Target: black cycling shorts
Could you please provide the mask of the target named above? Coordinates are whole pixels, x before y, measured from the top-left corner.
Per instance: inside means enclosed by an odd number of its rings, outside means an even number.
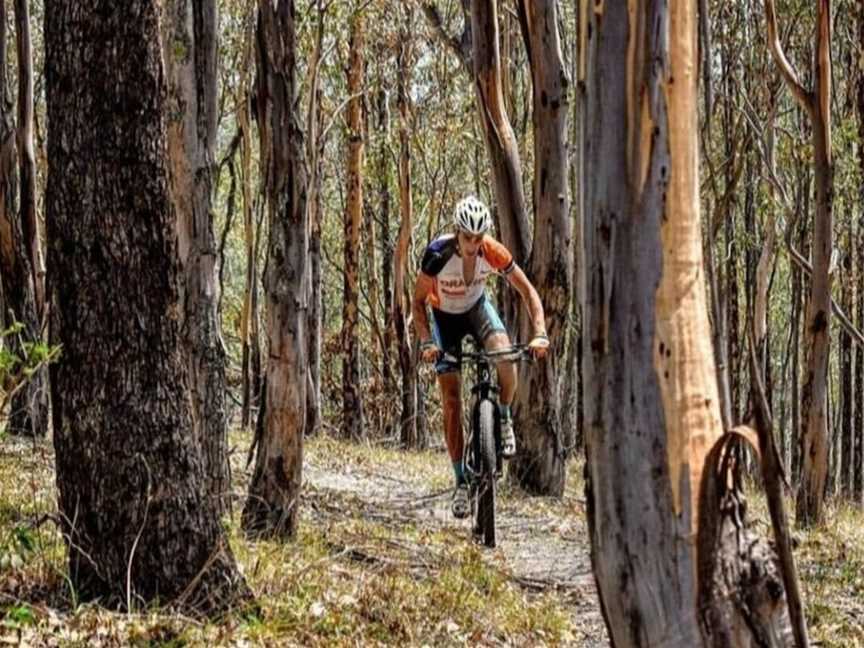
[[[463,313],[447,313],[433,308],[432,333],[434,341],[445,354],[452,356],[455,360],[442,356],[436,363],[435,367],[438,375],[461,371],[461,345],[463,338],[467,335],[471,335],[478,345],[482,345],[490,335],[507,331],[501,319],[492,303],[484,295],[467,311]]]

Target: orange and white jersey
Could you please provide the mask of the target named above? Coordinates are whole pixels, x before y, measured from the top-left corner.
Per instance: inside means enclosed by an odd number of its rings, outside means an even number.
[[[434,290],[429,301],[434,308],[447,313],[464,313],[471,309],[483,295],[488,277],[493,274],[509,274],[515,266],[512,254],[504,245],[487,235],[482,240],[479,249],[473,278],[469,286],[464,280],[463,259],[459,254],[456,236],[451,233],[440,237],[431,242],[424,253],[421,265],[422,272],[434,279]]]

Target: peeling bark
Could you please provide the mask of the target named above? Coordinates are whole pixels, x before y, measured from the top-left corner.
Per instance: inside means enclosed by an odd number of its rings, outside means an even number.
[[[697,558],[693,545],[680,541],[697,530],[699,489],[706,455],[723,432],[704,288],[698,193],[696,22],[695,5],[683,2],[642,4],[631,1],[629,7],[612,4],[596,5],[590,17],[586,120],[592,125],[586,144],[586,168],[593,170],[585,185],[585,353],[584,358],[588,512],[594,572],[611,641],[616,646],[703,646],[695,585]]]
[[[586,296],[584,305],[586,345],[584,362],[587,466],[586,494],[594,573],[611,642],[616,646],[696,646],[701,644],[695,607],[694,556],[677,538],[691,532],[689,472],[673,484],[661,388],[655,365],[655,352],[665,359],[673,354],[666,341],[655,339],[656,297],[662,259],[661,222],[673,215],[664,210],[663,197],[667,192],[670,167],[669,118],[662,88],[667,75],[669,14],[656,6],[638,8],[611,4],[594,11],[591,18],[587,85],[588,89],[587,120],[593,126],[587,142],[586,167],[594,170],[592,179],[586,178],[585,247]],[[645,127],[651,138],[635,150],[627,142]],[[678,515],[672,493],[686,487],[684,515]],[[645,107],[638,110],[627,102],[637,88]],[[654,599],[654,609],[647,614],[647,599]],[[645,29],[660,20],[659,29]],[[678,214],[681,220],[695,215]],[[676,354],[676,364],[685,359]]]
[[[565,70],[558,31],[557,2],[543,0],[531,1],[521,0],[517,6],[530,62],[533,90],[534,172],[534,203],[535,211],[533,245],[529,267],[530,275],[544,306],[548,334],[553,351],[542,363],[521,366],[515,410],[515,429],[519,439],[519,452],[511,463],[511,470],[522,487],[531,492],[546,495],[560,495],[564,491],[566,448],[561,423],[558,379],[565,343],[573,276],[572,229],[568,191],[567,121],[570,102],[570,81]],[[530,325],[522,318],[522,339],[527,339],[532,333]]]
[[[259,5],[257,64],[257,104],[261,156],[269,225],[269,237],[265,278],[268,350],[261,433],[258,438],[255,468],[242,518],[243,529],[251,536],[287,539],[296,535],[302,474],[303,440],[306,427],[307,387],[307,318],[309,279],[309,237],[306,179],[303,162],[303,138],[295,112],[296,74],[295,5],[293,0],[280,0],[275,5],[269,0],[260,0]]]
[[[217,249],[213,226],[212,198],[216,136],[217,82],[216,73],[217,29],[216,4],[211,0],[169,0],[166,4],[166,20],[163,28],[165,57],[169,87],[169,148],[172,189],[178,220],[179,253],[184,276],[181,294],[183,313],[182,331],[188,354],[187,364],[192,386],[193,424],[202,446],[207,491],[222,510],[226,507],[230,481],[227,447],[227,430],[225,392],[225,353],[220,332],[217,310],[219,294],[216,278]]]

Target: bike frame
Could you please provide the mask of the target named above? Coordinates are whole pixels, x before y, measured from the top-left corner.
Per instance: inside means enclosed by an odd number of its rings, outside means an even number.
[[[480,405],[486,399],[494,404],[495,417],[494,434],[496,454],[496,475],[501,475],[503,468],[503,460],[501,454],[501,413],[498,399],[499,389],[493,382],[491,362],[496,361],[508,361],[515,362],[524,357],[529,347],[522,345],[514,345],[510,348],[501,350],[468,352],[462,354],[462,361],[470,361],[474,363],[475,380],[471,388],[472,401],[470,409],[470,420],[464,463],[469,480],[477,481],[481,477],[480,473],[474,470],[472,459],[479,457],[480,452],[478,431]]]
[[[469,430],[468,444],[471,448],[472,455],[475,459],[480,457],[480,443],[478,434],[480,405],[485,399],[492,402],[495,415],[494,433],[496,457],[496,473],[500,474],[502,470],[501,443],[501,432],[500,428],[501,416],[498,399],[499,389],[492,381],[491,374],[491,369],[488,359],[482,357],[475,359],[475,380],[471,390],[472,397],[471,414],[471,424]],[[473,473],[473,469],[468,470]]]

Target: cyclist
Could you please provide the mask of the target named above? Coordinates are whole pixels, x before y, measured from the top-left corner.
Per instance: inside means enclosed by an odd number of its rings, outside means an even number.
[[[506,247],[486,234],[491,226],[491,217],[485,205],[476,197],[468,196],[458,202],[453,213],[455,233],[443,235],[430,243],[425,251],[416,283],[412,307],[415,330],[419,340],[422,360],[435,363],[442,399],[445,440],[452,463],[456,482],[451,506],[454,517],[463,518],[469,514],[468,489],[464,472],[461,387],[461,340],[469,334],[488,351],[510,348],[511,344],[508,334],[495,308],[486,295],[485,285],[489,275],[498,274],[505,276],[510,284],[521,296],[530,314],[534,336],[529,345],[533,355],[538,358],[544,356],[549,343],[546,333],[544,310],[537,292]],[[511,408],[517,384],[516,366],[511,362],[497,364],[501,412],[502,456],[511,458],[516,454]],[[426,309],[427,303],[432,309],[431,331]]]

